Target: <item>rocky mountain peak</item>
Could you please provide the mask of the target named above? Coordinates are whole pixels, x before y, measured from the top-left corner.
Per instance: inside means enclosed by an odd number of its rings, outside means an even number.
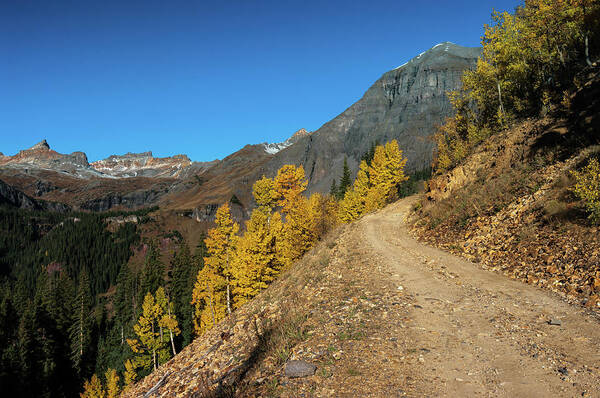
[[[296,140],[302,137],[307,136],[311,134],[312,133],[303,128],[302,128],[298,130],[288,139],[288,141],[292,140]]]
[[[389,73],[410,66],[415,66],[435,60],[439,60],[442,62],[447,62],[447,58],[451,57],[466,58],[477,58],[481,52],[481,48],[475,48],[465,47],[449,42],[443,42],[436,45],[414,57],[405,63],[397,67],[393,71],[387,72]]]
[[[33,151],[36,150],[50,150],[50,147],[46,140],[47,139],[44,139],[27,150]]]
[[[312,133],[303,128],[301,128],[295,132],[292,136],[285,141],[280,143],[265,143],[263,144],[265,152],[269,154],[275,154],[288,147],[295,143],[301,139],[311,134]]]

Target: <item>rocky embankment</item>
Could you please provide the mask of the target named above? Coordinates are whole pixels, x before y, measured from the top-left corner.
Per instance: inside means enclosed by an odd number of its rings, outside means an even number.
[[[600,310],[600,236],[598,228],[589,222],[583,205],[573,193],[574,180],[571,172],[586,164],[588,159],[600,153],[599,139],[600,113],[600,75],[590,74],[585,85],[571,96],[571,109],[554,111],[554,116],[525,121],[489,139],[461,164],[449,172],[435,177],[429,183],[430,190],[418,206],[413,218],[413,231],[422,240],[479,263],[484,268],[499,271],[510,277],[556,292],[591,309]]]

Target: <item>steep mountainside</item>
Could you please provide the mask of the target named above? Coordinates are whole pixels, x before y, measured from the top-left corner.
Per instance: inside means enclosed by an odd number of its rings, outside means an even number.
[[[303,128],[294,133],[290,138],[285,141],[281,143],[265,143],[263,144],[265,152],[271,154],[275,154],[284,149],[296,143],[302,138],[312,134]]]
[[[287,163],[303,164],[309,178],[309,190],[324,192],[328,190],[333,177],[341,173],[344,155],[348,157],[350,167],[356,172],[360,158],[375,141],[383,143],[396,138],[408,161],[407,170],[420,170],[430,166],[434,144],[428,137],[434,133],[437,126],[452,112],[446,93],[459,87],[463,71],[474,66],[481,48],[466,48],[448,42],[437,45],[395,69],[386,73],[370,87],[361,99],[335,118],[313,133],[300,139],[296,144],[279,152],[268,163],[267,168],[272,171]]]

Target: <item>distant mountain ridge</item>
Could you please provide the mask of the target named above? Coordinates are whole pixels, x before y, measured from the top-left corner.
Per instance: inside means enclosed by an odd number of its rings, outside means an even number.
[[[186,155],[175,155],[170,157],[160,158],[154,157],[151,151],[140,153],[128,153],[124,155],[112,155],[105,159],[93,162],[89,165],[96,170],[102,173],[116,177],[135,177],[139,176],[158,177],[179,177],[185,168],[189,167],[192,163]]]
[[[408,161],[407,171],[424,169],[430,165],[435,145],[431,137],[440,123],[453,112],[446,93],[459,88],[464,70],[475,66],[482,49],[463,47],[446,41],[434,46],[400,66],[383,74],[365,93],[362,98],[336,117],[314,132],[300,129],[284,142],[249,145],[223,159],[209,162],[193,162],[185,155],[157,158],[150,152],[117,154],[90,164],[84,152],[61,154],[51,149],[45,140],[13,156],[0,156],[0,178],[34,198],[64,202],[77,208],[93,210],[105,210],[117,206],[132,208],[158,204],[167,208],[200,212],[236,196],[247,210],[254,206],[251,194],[252,184],[263,175],[273,176],[283,164],[303,165],[308,179],[310,192],[328,192],[333,178],[339,178],[345,157],[352,171],[356,172],[361,157],[376,142],[383,143],[396,138]]]

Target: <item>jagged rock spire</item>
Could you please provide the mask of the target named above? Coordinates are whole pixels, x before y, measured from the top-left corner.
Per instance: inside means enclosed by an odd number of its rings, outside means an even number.
[[[30,148],[28,149],[33,150],[37,150],[44,149],[49,150],[50,148],[49,144],[47,143],[46,139],[44,139]]]

